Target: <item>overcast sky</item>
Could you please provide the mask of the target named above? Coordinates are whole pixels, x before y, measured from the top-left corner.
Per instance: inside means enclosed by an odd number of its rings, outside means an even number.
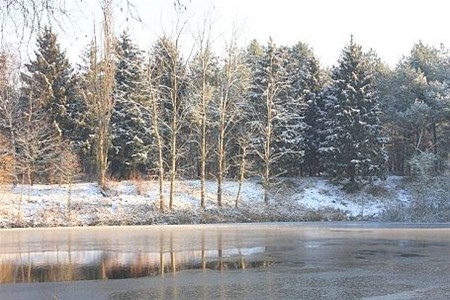
[[[341,50],[353,34],[356,41],[362,45],[365,50],[374,49],[384,61],[394,66],[403,55],[408,55],[414,43],[420,40],[427,44],[438,47],[442,43],[450,48],[450,0],[241,0],[184,0],[187,6],[186,16],[190,19],[191,27],[184,36],[188,44],[192,39],[192,32],[207,11],[215,21],[213,30],[218,44],[227,36],[233,23],[242,24],[241,45],[246,45],[253,37],[265,44],[270,35],[278,45],[292,45],[299,41],[309,43],[324,66],[330,66],[336,63]],[[162,31],[170,31],[174,18],[173,0],[132,0],[136,5],[136,10],[143,23],[125,21],[120,16],[119,9],[116,7],[116,25],[118,33],[128,27],[143,50],[147,50]],[[101,16],[94,11],[90,15],[86,15],[75,22],[81,22],[75,29],[66,31],[67,41],[61,40],[62,47],[66,47],[70,56],[78,55],[80,45],[87,44],[92,33],[92,17],[101,22]]]

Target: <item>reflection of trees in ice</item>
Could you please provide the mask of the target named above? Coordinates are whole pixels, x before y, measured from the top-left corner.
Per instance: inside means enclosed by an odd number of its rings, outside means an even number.
[[[204,249],[180,251],[173,250],[160,252],[145,252],[141,251],[129,252],[102,250],[72,251],[68,249],[61,251],[47,251],[0,255],[0,283],[27,282],[68,281],[104,279],[135,278],[149,276],[158,276],[183,270],[204,269],[220,270],[235,269],[257,268],[267,266],[272,263],[261,256],[265,251],[265,247],[249,247],[245,248]],[[171,243],[169,248],[173,248]]]

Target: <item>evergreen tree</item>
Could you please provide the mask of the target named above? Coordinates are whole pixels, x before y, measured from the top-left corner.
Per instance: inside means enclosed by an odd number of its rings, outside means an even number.
[[[450,140],[448,137],[449,132],[450,106],[450,88],[450,56],[448,51],[442,45],[440,49],[424,45],[421,41],[413,46],[410,56],[406,58],[406,61],[417,73],[422,74],[426,84],[423,91],[415,101],[426,109],[426,115],[423,115],[424,125],[424,148],[446,159],[450,151]]]
[[[315,58],[312,50],[307,44],[299,43],[288,49],[289,50],[289,60],[287,68],[290,79],[289,93],[296,103],[298,118],[297,122],[298,126],[297,134],[298,138],[298,143],[294,146],[295,152],[284,159],[286,162],[282,167],[291,175],[303,175],[307,174],[311,176],[319,174],[319,160],[318,147],[320,140],[320,121],[323,117],[323,102],[321,96],[321,92],[324,80],[323,75],[318,62]]]
[[[374,176],[381,178],[384,174],[385,155],[383,148],[382,128],[379,117],[380,112],[376,92],[374,86],[374,72],[373,67],[369,60],[369,56],[364,54],[361,47],[354,42],[352,37],[351,41],[343,50],[338,65],[332,70],[332,83],[328,91],[326,102],[327,113],[325,138],[319,150],[323,156],[323,161],[326,174],[333,180],[340,181],[350,180],[350,188],[362,180],[370,179]]]
[[[64,137],[70,138],[75,126],[75,120],[73,119],[74,111],[78,105],[74,92],[75,88],[75,83],[72,77],[72,70],[64,52],[61,51],[56,36],[49,27],[45,27],[42,33],[38,37],[37,42],[36,59],[25,65],[27,72],[22,74],[22,80],[25,84],[24,95],[32,100],[36,108],[43,109],[49,118],[49,120],[60,133]]]
[[[20,75],[24,84],[22,92],[22,102],[20,122],[20,129],[17,133],[17,156],[22,175],[31,184],[37,180],[42,182],[65,181],[65,178],[72,178],[77,166],[77,160],[72,153],[72,146],[67,140],[72,139],[74,135],[76,122],[73,118],[76,105],[79,100],[76,96],[75,82],[72,76],[72,71],[69,63],[56,40],[56,36],[47,26],[38,37],[37,42],[36,59],[25,65],[27,72]]]
[[[421,133],[425,129],[426,125],[424,122],[428,113],[425,105],[418,100],[425,90],[426,85],[426,81],[423,75],[419,73],[406,63],[403,62],[397,65],[394,71],[385,70],[378,78],[376,83],[380,96],[380,103],[383,111],[382,120],[386,133],[389,137],[390,141],[387,148],[388,154],[388,171],[397,172],[404,174],[410,174],[409,170],[408,161],[418,149],[423,149]]]
[[[89,181],[96,175],[96,120],[97,116],[93,109],[94,95],[96,95],[94,86],[98,83],[98,72],[99,64],[96,60],[96,56],[98,51],[95,39],[85,48],[81,56],[82,62],[77,68],[76,81],[77,94],[81,99],[76,119],[77,121],[76,133],[77,149],[80,155],[81,162],[84,171],[87,176]]]
[[[419,43],[413,46],[410,56],[404,58],[393,71],[385,70],[377,80],[377,85],[380,91],[384,115],[383,121],[391,139],[388,149],[389,153],[389,170],[406,174],[410,174],[409,161],[416,155],[428,150],[442,158],[436,161],[436,167],[443,169],[442,160],[447,158],[450,148],[449,131],[450,94],[449,90],[450,82],[450,57],[444,48],[436,49]]]
[[[145,165],[148,163],[151,140],[150,114],[143,104],[144,100],[143,95],[143,60],[140,52],[136,45],[133,44],[127,32],[124,32],[119,38],[116,51],[117,59],[115,73],[115,88],[113,94],[115,98],[115,104],[111,120],[111,148],[109,152],[110,170],[112,175],[127,179],[134,172],[143,171]]]
[[[299,166],[302,160],[304,153],[304,133],[306,126],[303,120],[304,110],[306,106],[303,100],[304,87],[302,85],[302,72],[301,63],[298,58],[297,53],[290,51],[292,49],[285,47],[279,48],[281,58],[280,62],[284,73],[285,86],[282,87],[279,93],[279,98],[276,102],[274,124],[274,136],[275,134],[274,147],[275,151],[279,153],[280,157],[275,160],[274,169],[277,175],[292,176],[299,174]]]

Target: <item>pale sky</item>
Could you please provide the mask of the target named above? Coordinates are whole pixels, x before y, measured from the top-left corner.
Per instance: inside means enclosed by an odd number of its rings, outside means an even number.
[[[243,15],[247,17],[246,36],[256,36],[259,40],[266,40],[269,35],[273,36],[276,42],[283,44],[293,44],[300,41],[309,43],[324,65],[331,65],[336,62],[344,45],[349,42],[351,33],[366,50],[373,48],[383,60],[394,66],[402,56],[408,54],[414,43],[420,40],[428,44],[438,46],[443,43],[450,48],[450,0],[318,0],[304,0],[292,1],[286,0],[262,1],[257,6],[258,1],[232,0],[223,1],[222,6],[232,6]]]
[[[450,48],[450,0],[296,0],[184,0],[187,6],[185,16],[189,18],[191,24],[184,37],[187,45],[192,41],[192,33],[207,12],[215,20],[213,30],[218,49],[225,38],[228,37],[233,23],[242,24],[240,44],[244,47],[253,37],[265,45],[270,35],[277,45],[292,45],[300,41],[308,43],[324,66],[330,66],[336,63],[342,49],[353,34],[356,40],[365,50],[374,49],[382,60],[394,66],[403,55],[408,55],[414,43],[420,40],[426,44],[438,47],[441,43]],[[137,12],[144,22],[142,25],[132,21],[125,21],[120,16],[119,9],[116,7],[116,31],[120,32],[129,27],[133,37],[143,50],[147,50],[163,30],[169,32],[175,19],[173,0],[131,0],[136,4]],[[63,39],[60,34],[60,42],[71,58],[79,55],[81,46],[87,45],[92,34],[93,16],[99,24],[102,15],[92,12],[91,16],[87,15],[74,20],[75,28],[64,33],[68,36]],[[90,0],[90,4],[97,2]]]

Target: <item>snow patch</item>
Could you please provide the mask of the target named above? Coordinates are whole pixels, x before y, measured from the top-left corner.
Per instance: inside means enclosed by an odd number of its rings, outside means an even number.
[[[242,186],[240,198],[236,209],[236,196],[239,186],[236,181],[224,181],[222,207],[217,206],[217,183],[213,181],[205,181],[206,199],[206,209],[200,209],[200,180],[186,180],[177,182],[172,212],[167,208],[169,199],[169,183],[165,181],[164,192],[166,210],[159,211],[159,187],[157,181],[134,181],[110,182],[110,196],[105,198],[95,183],[78,183],[70,185],[34,185],[2,186],[0,194],[0,227],[86,226],[99,225],[181,224],[190,223],[242,222],[257,221],[281,221],[334,220],[378,220],[386,207],[395,203],[406,205],[411,201],[410,195],[403,187],[403,178],[394,176],[385,181],[376,182],[373,186],[355,194],[347,194],[338,187],[321,178],[283,178],[274,183],[270,195],[269,205],[265,205],[263,201],[264,192],[261,183],[255,179],[245,181]]]

